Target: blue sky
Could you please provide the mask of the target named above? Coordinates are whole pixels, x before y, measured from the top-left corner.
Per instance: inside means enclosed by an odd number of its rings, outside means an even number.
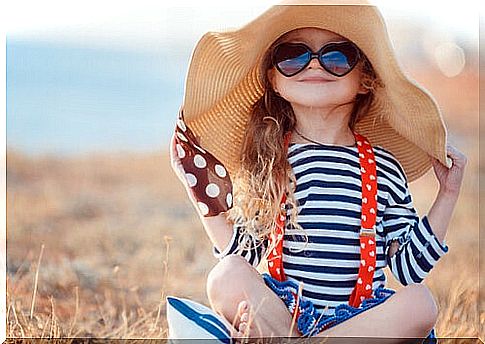
[[[204,32],[239,26],[253,18],[274,2],[255,1],[230,7],[215,0],[202,3],[182,1],[176,7],[153,1],[143,1],[128,5],[105,2],[88,1],[76,3],[49,0],[26,8],[23,3],[11,4],[7,25],[7,122],[7,147],[21,150],[33,154],[45,153],[68,154],[96,151],[165,149],[173,129],[173,123],[182,100],[185,75],[191,52],[196,42]],[[409,23],[409,27],[425,22],[429,34],[449,42],[458,39],[474,44],[478,38],[478,16],[473,6],[450,6],[441,1],[438,7],[432,2],[413,1],[388,2],[382,2],[381,10],[388,23],[392,38],[399,48],[399,38],[392,35],[393,23],[399,21]]]

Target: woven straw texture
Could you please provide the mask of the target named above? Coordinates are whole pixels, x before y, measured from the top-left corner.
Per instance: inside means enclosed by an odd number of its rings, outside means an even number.
[[[304,27],[316,27],[336,32],[357,44],[370,60],[378,76],[383,81],[383,87],[379,87],[368,114],[357,123],[355,130],[369,139],[372,145],[379,145],[392,152],[400,162],[410,183],[421,176],[432,166],[428,154],[450,166],[446,156],[447,133],[438,105],[429,93],[403,73],[395,57],[383,18],[375,6],[367,5],[314,5],[275,5],[258,17],[238,30],[222,32],[208,32],[199,41],[193,53],[186,80],[185,93],[183,108],[185,120],[199,140],[200,144],[224,164],[232,176],[240,166],[239,157],[246,126],[252,105],[263,95],[263,83],[258,69],[265,52],[274,41],[283,34],[294,29]]]

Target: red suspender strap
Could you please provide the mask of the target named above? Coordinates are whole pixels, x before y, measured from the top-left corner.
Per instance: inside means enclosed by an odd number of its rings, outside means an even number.
[[[375,159],[372,148],[367,139],[360,134],[354,133],[356,138],[359,154],[362,184],[362,207],[360,237],[360,250],[361,260],[359,268],[357,283],[349,299],[349,306],[358,307],[364,299],[371,297],[373,277],[376,263],[376,252],[375,229],[377,206],[377,179]]]
[[[349,306],[358,307],[365,298],[370,298],[372,294],[372,284],[376,261],[375,225],[376,221],[377,203],[377,179],[375,159],[372,147],[366,138],[358,133],[354,132],[359,154],[362,185],[362,208],[360,238],[360,247],[361,259],[359,269],[357,282],[349,300]],[[279,281],[285,281],[286,277],[284,273],[282,258],[284,230],[286,221],[286,196],[284,193],[280,205],[280,213],[276,219],[276,232],[271,234],[269,247],[273,248],[268,254],[267,258],[268,264],[268,269],[272,277]],[[291,136],[291,131],[285,135],[285,147],[287,152]]]

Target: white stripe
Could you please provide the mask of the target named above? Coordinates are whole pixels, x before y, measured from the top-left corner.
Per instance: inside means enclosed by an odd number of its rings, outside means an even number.
[[[414,255],[412,254],[412,250],[410,245],[408,244],[409,246],[405,249],[409,251],[410,263],[414,272],[418,275],[419,278],[423,279],[426,277],[427,273],[422,270],[416,261]]]
[[[320,252],[331,252],[352,253],[356,254],[360,253],[360,246],[351,245],[343,244],[345,245],[337,244],[331,244],[311,243],[307,243],[306,246],[304,242],[297,242],[289,240],[285,240],[282,246],[292,250],[299,250],[305,248],[306,250],[310,250]],[[381,245],[376,248],[378,254],[384,254],[384,249]]]
[[[440,257],[447,253],[441,248],[441,247],[438,241],[438,238],[434,236],[433,235],[433,239],[431,239],[431,245],[436,252]]]
[[[396,259],[400,259],[401,263],[401,272],[404,277],[407,285],[408,284],[414,283],[414,282],[409,272],[408,267],[406,263],[404,251],[402,254],[396,255]]]
[[[357,274],[347,274],[343,275],[339,274],[323,273],[319,273],[302,270],[288,269],[285,268],[285,272],[289,275],[308,278],[325,280],[330,281],[342,281],[357,280]]]
[[[360,229],[361,222],[360,217],[358,218],[353,217],[349,216],[329,215],[318,215],[310,214],[312,215],[299,216],[299,223],[315,223],[313,222],[325,223],[342,224],[358,226]]]
[[[352,294],[353,287],[349,288],[339,287],[328,287],[318,286],[311,284],[305,284],[305,285],[304,289],[307,291],[324,294],[337,295],[346,295],[350,296],[351,292]]]
[[[317,228],[319,229],[304,229],[305,233],[309,236],[330,237],[337,237],[350,239],[354,239],[359,238],[359,232],[353,232],[341,230],[337,230],[327,229],[321,228],[323,229]],[[303,234],[302,232],[296,229],[291,229],[287,228],[285,231],[285,234],[290,235],[302,236]],[[331,226],[331,224],[328,225]]]
[[[360,260],[343,260],[329,259],[319,258],[299,257],[295,257],[283,254],[283,258],[284,262],[301,265],[302,267],[307,266],[312,266],[316,267],[320,266],[337,267],[350,267],[355,268],[360,266]]]
[[[306,173],[300,176],[299,175],[298,183],[301,184],[317,180],[328,182],[339,182],[351,184],[358,184],[361,180],[360,173],[358,169],[355,170],[356,176],[338,175],[340,174],[334,173],[340,170],[332,169],[333,173],[315,172],[310,173]],[[302,172],[307,169],[312,168],[321,167],[330,168],[326,166],[319,166],[321,165],[313,166],[313,164],[310,166],[304,166],[305,168],[298,171],[298,169],[294,170],[295,174]],[[350,168],[345,170],[350,171]],[[334,163],[331,164],[334,165]]]
[[[412,230],[411,235],[411,239],[415,244],[419,251],[426,260],[427,261],[429,265],[434,266],[436,262],[424,246],[419,240],[414,232]]]
[[[353,197],[356,198],[361,198],[362,194],[360,189],[356,191],[356,190],[346,188],[338,187],[330,187],[326,188],[316,187],[312,186],[303,190],[298,190],[295,194],[296,199],[300,201],[301,200],[305,198],[307,198],[309,193],[315,192],[315,190],[320,190],[318,191],[325,190],[325,195],[337,195],[341,196],[343,194],[347,196]]]

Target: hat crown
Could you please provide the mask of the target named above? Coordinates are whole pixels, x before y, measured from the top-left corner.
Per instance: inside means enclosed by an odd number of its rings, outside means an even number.
[[[239,29],[222,32],[209,32],[202,37],[194,50],[187,75],[183,108],[186,121],[196,136],[200,137],[200,144],[224,164],[231,174],[239,168],[240,161],[239,156],[244,134],[253,105],[264,93],[263,79],[259,67],[265,53],[272,44],[285,33],[299,28],[314,27],[332,31],[354,42],[367,57],[383,86],[376,89],[369,112],[356,125],[355,130],[368,138],[375,145],[379,145],[391,151],[402,164],[408,178],[411,181],[423,175],[431,166],[428,154],[437,158],[446,165],[446,130],[438,107],[432,96],[402,71],[395,56],[383,18],[377,7],[364,0],[303,0],[284,0]]]

